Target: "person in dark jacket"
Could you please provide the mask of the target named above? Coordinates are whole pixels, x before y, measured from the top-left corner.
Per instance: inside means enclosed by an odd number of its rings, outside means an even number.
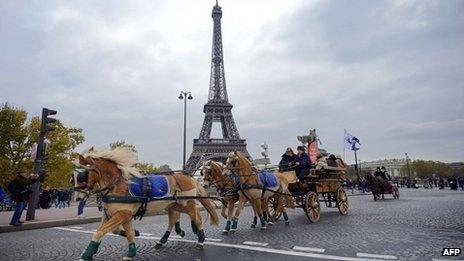
[[[381,168],[380,176],[385,180],[383,181],[391,181],[391,178],[386,169],[383,165]]]
[[[297,157],[293,151],[290,147],[288,147],[285,152],[282,156],[281,160],[279,163],[279,171],[288,171],[295,170],[295,162]]]
[[[295,163],[296,168],[295,168],[297,176],[301,183],[304,179],[304,176],[308,173],[311,167],[308,154],[306,153],[305,152],[305,148],[302,146],[298,146],[297,150],[298,152]]]
[[[17,226],[21,226],[22,221],[21,223],[20,219],[25,206],[25,202],[29,201],[29,197],[32,192],[29,188],[29,185],[37,181],[38,177],[37,175],[29,173],[27,170],[20,170],[12,181],[12,186],[14,187],[14,191],[12,197],[16,204],[15,210],[11,220],[10,225]]]
[[[381,171],[380,167],[377,167],[374,173],[374,176],[377,177],[381,177]]]

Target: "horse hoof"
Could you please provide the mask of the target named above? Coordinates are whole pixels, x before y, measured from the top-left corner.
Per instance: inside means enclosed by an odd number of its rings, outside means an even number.
[[[291,223],[289,221],[285,221],[285,225],[289,225]]]
[[[251,228],[256,228],[256,226],[257,225],[253,224],[252,223]]]
[[[223,235],[227,235],[229,231],[227,230],[223,230],[222,233]]]
[[[236,231],[236,229],[231,229],[230,231],[231,233],[235,233]]]
[[[185,231],[183,231],[178,235],[183,238],[184,238],[186,234],[185,235]]]
[[[202,248],[203,248],[204,244],[204,243],[197,242],[197,247]]]
[[[167,244],[165,243],[164,243],[158,242],[156,245],[157,248],[163,247]]]
[[[268,225],[273,226],[275,224],[272,222],[268,222]]]
[[[123,257],[123,260],[132,260],[132,258],[130,257],[125,256],[127,257]]]
[[[266,230],[268,228],[266,227],[261,227],[261,230]]]

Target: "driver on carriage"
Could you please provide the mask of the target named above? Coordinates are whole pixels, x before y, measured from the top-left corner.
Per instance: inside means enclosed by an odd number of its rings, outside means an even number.
[[[296,173],[301,183],[304,179],[304,176],[308,174],[310,170],[311,166],[311,163],[310,163],[308,154],[305,151],[305,147],[301,146],[298,146],[297,149],[298,154],[297,154],[295,162],[295,167]]]
[[[281,160],[279,163],[279,171],[283,172],[284,171],[291,171],[295,170],[296,167],[295,162],[297,158],[297,155],[293,152],[292,148],[288,147],[285,152],[282,156]]]

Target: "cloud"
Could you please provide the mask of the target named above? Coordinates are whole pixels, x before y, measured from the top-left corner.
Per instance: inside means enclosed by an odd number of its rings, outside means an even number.
[[[222,20],[226,78],[229,97],[234,107],[233,112],[241,136],[247,139],[249,151],[257,158],[259,154],[259,144],[265,141],[270,145],[272,162],[277,162],[284,147],[298,145],[296,138],[312,128],[317,129],[326,149],[340,154],[344,127],[361,138],[363,146],[360,153],[363,160],[402,156],[405,151],[413,157],[451,161],[463,160],[464,102],[464,51],[462,46],[464,22],[462,2],[456,1],[343,1],[339,2],[305,1],[246,1],[222,2],[224,15]],[[203,118],[202,108],[207,99],[212,35],[211,3],[192,1],[138,1],[130,3],[109,1],[91,2],[34,2],[26,3],[14,1],[0,3],[0,47],[3,53],[0,57],[0,98],[28,110],[33,115],[38,115],[42,106],[57,109],[59,117],[67,124],[83,128],[87,140],[82,148],[93,145],[104,146],[117,139],[124,139],[136,145],[142,160],[179,167],[182,159],[182,103],[176,99],[180,90],[191,90],[195,99],[189,103],[188,125],[189,151],[192,139],[199,134]]]

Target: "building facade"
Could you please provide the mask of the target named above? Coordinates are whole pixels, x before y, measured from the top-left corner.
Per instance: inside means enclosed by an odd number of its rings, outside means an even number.
[[[387,159],[374,161],[366,162],[360,162],[360,168],[364,170],[375,171],[376,168],[384,166],[389,174],[393,177],[400,177],[400,169],[407,164],[406,159],[402,158],[404,159]]]

